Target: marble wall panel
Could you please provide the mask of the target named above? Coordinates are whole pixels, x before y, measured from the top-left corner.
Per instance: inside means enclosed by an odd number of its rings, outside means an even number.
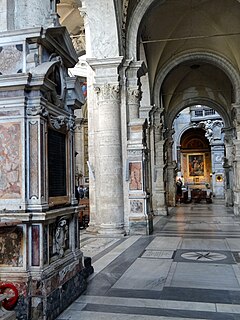
[[[21,73],[23,69],[23,47],[22,43],[17,45],[9,45],[0,47],[0,74],[6,75],[8,74]]]
[[[43,227],[43,263],[46,264],[47,264],[49,259],[48,250],[48,227],[47,225]]]
[[[2,123],[0,126],[0,182],[0,199],[16,199],[21,198],[22,166],[22,162],[21,143],[22,145],[21,136],[21,123]]]
[[[0,266],[22,267],[23,265],[23,230],[21,227],[17,227],[16,229],[11,232],[0,234]]]
[[[29,157],[30,157],[29,161],[30,165],[29,172],[30,170],[30,179],[29,183],[30,193],[29,195],[30,199],[33,197],[38,199],[39,192],[38,175],[38,124],[37,122],[31,123],[30,121],[29,126],[30,146],[30,153]]]
[[[39,266],[40,262],[40,230],[39,225],[33,225],[32,228],[32,242],[31,240],[32,246],[32,265],[35,266]]]

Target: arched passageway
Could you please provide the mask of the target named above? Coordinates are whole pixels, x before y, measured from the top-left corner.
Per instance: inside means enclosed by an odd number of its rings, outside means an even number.
[[[224,137],[225,150],[221,150],[222,174],[225,202],[229,206],[234,205],[235,214],[239,214],[240,201],[239,166],[238,153],[240,152],[238,140],[240,136],[239,120],[240,110],[240,55],[239,34],[240,22],[236,17],[240,10],[240,2],[235,0],[197,1],[193,0],[177,1],[134,0],[124,1],[122,8],[116,0],[114,4],[109,1],[100,4],[95,1],[84,0],[81,10],[84,16],[86,36],[86,52],[90,68],[88,76],[89,162],[94,174],[90,179],[90,201],[92,217],[89,230],[104,233],[151,233],[152,215],[166,215],[170,206],[175,206],[175,183],[177,164],[173,156],[174,134],[173,127],[174,119],[184,108],[191,108],[196,105],[202,105],[215,110],[220,116],[223,123],[221,127],[216,123],[216,130],[220,130]],[[113,13],[103,21],[112,27],[109,33],[103,32],[106,25],[99,24],[106,11]],[[107,191],[102,189],[102,185],[107,185]],[[96,38],[101,35],[101,41]]]

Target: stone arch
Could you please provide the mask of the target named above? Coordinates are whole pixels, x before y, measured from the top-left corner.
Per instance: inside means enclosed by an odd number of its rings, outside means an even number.
[[[211,64],[217,67],[223,71],[227,76],[232,84],[234,93],[234,97],[235,103],[240,103],[240,75],[230,61],[224,57],[211,52],[192,52],[190,53],[188,52],[177,56],[173,59],[169,60],[158,73],[155,83],[153,94],[154,103],[157,105],[160,105],[160,96],[159,92],[163,82],[166,77],[170,72],[170,71],[178,65],[187,61],[203,61]]]
[[[127,35],[127,39],[126,44],[127,42],[127,47],[126,54],[128,58],[132,58],[136,60],[137,60],[137,41],[138,37],[139,27],[144,16],[149,9],[156,3],[159,5],[165,2],[166,0],[157,1],[155,0],[140,0],[134,11],[134,13],[131,17],[129,24]]]
[[[205,105],[217,111],[223,120],[225,127],[229,127],[231,126],[231,122],[230,115],[226,112],[225,108],[221,106],[221,105],[210,99],[201,97],[199,97],[195,99],[187,99],[183,101],[168,113],[166,124],[167,127],[170,128],[172,127],[172,124],[175,118],[180,111],[188,107],[190,107],[194,105]]]

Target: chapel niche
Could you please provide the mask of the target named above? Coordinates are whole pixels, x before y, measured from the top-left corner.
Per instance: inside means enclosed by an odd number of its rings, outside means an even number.
[[[205,130],[198,128],[191,128],[183,133],[180,144],[180,162],[181,172],[183,176],[185,185],[190,186],[204,186],[211,183],[211,151],[208,139],[205,136]]]

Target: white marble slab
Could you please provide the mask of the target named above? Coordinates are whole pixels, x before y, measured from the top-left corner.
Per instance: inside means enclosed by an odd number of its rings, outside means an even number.
[[[151,250],[147,250],[142,254],[142,258],[147,258],[164,259],[171,259],[173,255],[174,251],[165,251]]]
[[[171,320],[208,320],[206,319],[192,318],[172,317],[171,318],[163,316],[157,316],[159,317],[153,316],[143,315],[127,314],[107,313],[98,312],[82,311],[81,313],[75,312],[69,312],[69,313],[68,317],[64,317],[64,318],[61,316],[56,319],[63,320],[67,320],[65,319],[72,320],[122,320]]]
[[[93,278],[101,271],[107,266],[115,259],[127,249],[141,237],[139,236],[132,236],[128,238],[123,242],[108,253],[94,263],[93,264],[94,269],[94,273],[87,279],[90,280]]]
[[[97,304],[103,304],[120,306],[133,307],[159,308],[160,309],[184,310],[193,311],[197,311],[216,312],[216,305],[213,303],[207,303],[195,302],[185,301],[163,300],[152,299],[132,298],[113,297],[103,296],[89,296],[81,295],[76,301],[82,304],[92,303]]]
[[[170,286],[176,287],[195,288],[213,289],[222,290],[240,290],[240,287],[238,282],[237,277],[232,266],[231,265],[200,263],[181,263],[181,262],[176,265],[175,271],[171,279],[169,279]]]
[[[82,242],[81,250],[85,256],[93,257],[95,255],[106,249],[112,245],[120,239],[117,238],[93,238],[86,240],[83,244]]]
[[[165,283],[172,261],[167,259],[146,259],[140,258],[135,261],[121,277],[114,285],[113,288],[121,289],[150,290],[156,290],[161,291]]]
[[[226,238],[226,241],[231,251],[240,251],[240,239],[238,238]]]
[[[230,313],[239,314],[239,320],[240,318],[240,305],[228,304],[216,304],[217,312]]]
[[[146,250],[176,250],[179,246],[182,240],[181,241],[181,237],[156,237],[146,248]]]
[[[205,250],[224,250],[224,251],[228,250],[228,246],[225,240],[223,239],[204,239],[198,238],[200,239],[196,239],[190,238],[192,239],[183,239],[181,246],[181,249],[186,249]]]

